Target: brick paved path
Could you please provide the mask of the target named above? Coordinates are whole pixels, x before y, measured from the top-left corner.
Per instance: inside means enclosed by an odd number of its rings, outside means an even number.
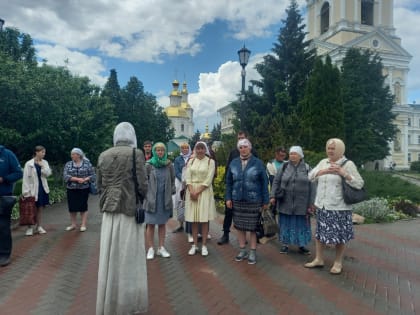
[[[340,276],[331,276],[327,267],[322,270],[309,270],[301,267],[308,258],[292,250],[287,256],[279,254],[279,244],[276,240],[257,248],[258,263],[252,266],[244,262],[238,263],[233,260],[237,250],[237,243],[233,232],[230,245],[218,246],[215,239],[221,234],[221,217],[211,224],[212,239],[208,245],[210,255],[204,258],[199,255],[191,257],[187,255],[189,247],[184,234],[175,234],[168,232],[176,226],[173,220],[168,223],[167,248],[173,256],[169,259],[159,258],[148,262],[149,284],[149,314],[199,314],[359,314],[420,314],[420,219],[389,224],[356,226],[356,239],[351,242],[346,254],[344,270]],[[97,212],[97,197],[90,198],[89,226],[85,233],[63,231],[69,222],[65,203],[46,208],[44,219],[48,234],[25,238],[23,226],[13,232],[14,248],[11,265],[0,269],[0,315],[25,315],[29,314],[52,315],[86,315],[95,314],[99,236],[101,215]],[[332,263],[334,251],[326,250],[326,263],[328,267]]]

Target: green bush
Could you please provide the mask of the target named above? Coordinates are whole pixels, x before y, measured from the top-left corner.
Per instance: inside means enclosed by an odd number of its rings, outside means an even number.
[[[403,199],[401,198],[395,198],[397,199],[393,199],[389,202],[392,207],[393,207],[395,211],[404,213],[406,215],[412,217],[417,217],[418,209],[418,208],[412,201]]]
[[[378,197],[389,199],[401,198],[405,200],[411,200],[415,204],[420,204],[420,187],[414,184],[408,182],[395,176],[390,172],[371,171],[359,170],[365,182],[365,187],[367,191],[369,198]]]
[[[214,192],[214,196],[216,200],[224,200],[225,190],[225,183],[224,179],[225,171],[225,166],[218,166],[217,169],[217,176],[214,181],[213,188]]]
[[[50,204],[52,204],[60,202],[64,200],[66,195],[66,190],[62,182],[57,183],[53,178],[48,180],[50,190],[49,197]],[[13,208],[12,213],[12,219],[18,219],[19,217],[19,206],[18,201]],[[22,182],[21,180],[17,182],[15,188],[14,193],[18,198],[21,194]]]
[[[412,171],[416,171],[414,172],[420,173],[420,161],[413,161],[412,163],[411,161],[410,170]]]
[[[388,203],[388,201],[384,198],[374,198],[354,205],[354,212],[365,217],[365,223],[373,223],[388,222],[392,222],[401,218],[401,215],[396,212]]]

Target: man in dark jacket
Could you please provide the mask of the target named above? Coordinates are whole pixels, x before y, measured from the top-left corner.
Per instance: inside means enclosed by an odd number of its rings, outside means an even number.
[[[225,206],[225,215],[223,225],[223,236],[219,239],[217,243],[221,245],[228,243],[229,243],[229,235],[233,217],[232,209],[230,209]],[[227,164],[226,162],[225,175],[227,172],[231,161],[240,155],[239,150],[236,148],[229,153]],[[237,137],[238,142],[239,140],[247,138],[247,133],[244,131],[239,131]],[[252,148],[251,153],[257,158],[257,154],[254,148]]]
[[[2,145],[0,145],[0,196],[9,196],[13,195],[14,183],[21,178],[22,178],[23,174],[21,167],[14,153],[7,149]],[[10,262],[10,257],[12,249],[11,224],[11,209],[7,209],[4,207],[0,206],[0,267],[7,266]]]

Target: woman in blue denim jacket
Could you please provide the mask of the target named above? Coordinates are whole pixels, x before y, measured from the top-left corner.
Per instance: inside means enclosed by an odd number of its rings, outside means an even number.
[[[226,194],[225,192],[226,207],[233,210],[233,222],[235,227],[238,231],[238,236],[240,251],[234,260],[239,261],[248,259],[248,264],[256,264],[256,248],[257,242],[256,231],[260,213],[261,207],[268,207],[269,198],[268,187],[268,180],[263,162],[251,154],[252,145],[248,139],[240,139],[237,144],[240,156],[236,158],[230,163],[226,176]],[[250,232],[250,252],[248,253],[246,249],[246,232]]]

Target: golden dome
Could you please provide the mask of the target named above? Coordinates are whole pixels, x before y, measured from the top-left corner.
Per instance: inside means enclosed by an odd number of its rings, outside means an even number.
[[[185,102],[181,102],[181,107],[184,109],[191,109],[191,105],[190,107],[189,103]]]
[[[212,138],[211,134],[208,129],[208,124],[206,124],[206,129],[204,133],[202,134],[201,135],[200,139],[206,140],[210,140]]]
[[[188,118],[188,115],[186,111],[182,108],[178,106],[170,106],[166,108],[165,107],[165,112],[168,117],[177,117]]]

